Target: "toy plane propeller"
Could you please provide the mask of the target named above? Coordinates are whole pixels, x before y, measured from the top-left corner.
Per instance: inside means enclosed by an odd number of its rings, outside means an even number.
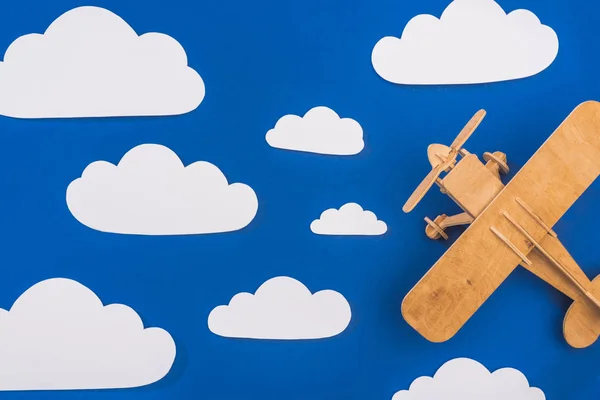
[[[458,135],[450,147],[439,144],[433,144],[428,147],[428,157],[433,169],[425,178],[413,193],[406,203],[403,208],[403,212],[410,212],[418,203],[422,199],[426,193],[433,185],[442,173],[453,167],[456,159],[463,146],[484,118],[486,113],[485,110],[480,110],[475,114]]]
[[[412,194],[402,209],[410,213],[434,183],[465,211],[453,216],[440,215],[433,220],[426,218],[426,235],[432,239],[447,238],[446,229],[452,226],[470,225],[405,297],[402,304],[402,315],[409,324],[424,337],[433,342],[443,342],[454,336],[467,321],[517,266],[521,265],[563,293],[574,301],[564,317],[563,330],[566,341],[572,346],[578,348],[588,347],[595,342],[600,334],[600,277],[590,280],[567,251],[552,228],[556,223],[600,174],[600,102],[590,101],[578,106],[564,121],[506,186],[499,177],[509,171],[505,154],[501,152],[483,153],[484,165],[475,154],[469,153],[463,146],[485,116],[485,110],[478,111],[450,146],[435,144],[428,146],[428,157],[433,169]]]

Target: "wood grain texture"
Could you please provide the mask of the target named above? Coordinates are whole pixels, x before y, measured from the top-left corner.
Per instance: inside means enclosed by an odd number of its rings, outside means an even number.
[[[566,340],[572,347],[579,348],[584,348],[589,346],[597,340],[600,334],[600,311],[584,299],[579,301],[575,301],[568,310],[563,323],[563,333]],[[589,286],[590,291],[598,298],[600,298],[600,276],[593,280]]]
[[[497,288],[521,261],[519,256],[489,229],[493,226],[524,254],[528,255],[534,246],[501,214],[506,211],[518,221],[536,241],[547,241],[547,231],[515,200],[518,196],[551,228],[600,174],[600,102],[587,102],[578,106],[556,130],[498,195],[407,295],[402,304],[402,313],[406,321],[427,339],[434,342],[441,342],[450,339]],[[564,287],[543,262],[532,262],[531,268],[539,276],[543,275],[557,286],[576,297],[570,288]],[[473,190],[472,186],[466,186],[463,190]],[[577,326],[566,322],[569,328]],[[460,162],[454,169],[460,168]],[[536,259],[536,253],[530,257]]]
[[[504,187],[501,181],[479,160],[475,154],[469,154],[462,159],[444,178],[442,182],[443,187],[447,190],[449,196],[465,211],[474,217],[479,215]]]
[[[520,264],[525,268],[570,298],[575,301],[583,299],[583,297],[576,285],[569,280],[552,264],[550,260],[538,251],[532,251],[528,256],[533,265]],[[545,235],[540,243],[553,257],[559,261],[561,265],[565,268],[587,289],[591,283],[589,279],[581,269],[567,250],[558,239],[550,235]]]

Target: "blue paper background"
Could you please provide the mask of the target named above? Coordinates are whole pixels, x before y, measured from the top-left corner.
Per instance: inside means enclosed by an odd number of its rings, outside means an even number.
[[[70,120],[18,120],[0,117],[1,252],[0,307],[7,309],[26,288],[48,277],[74,278],[95,291],[105,303],[122,302],[138,311],[148,326],[162,326],[174,336],[179,350],[172,373],[155,385],[131,390],[0,393],[1,399],[185,399],[388,400],[420,375],[430,375],[451,357],[472,357],[493,370],[507,365],[518,369],[551,400],[600,398],[599,343],[583,351],[570,348],[562,337],[562,320],[570,301],[523,269],[516,270],[452,341],[441,344],[428,343],[403,321],[399,309],[403,297],[450,244],[425,238],[423,217],[459,210],[450,200],[434,189],[411,215],[402,214],[402,204],[429,169],[425,148],[431,142],[449,143],[476,110],[484,107],[489,114],[466,147],[472,152],[504,150],[514,171],[520,168],[577,104],[589,99],[600,100],[599,50],[600,3],[591,1],[500,0],[504,10],[530,9],[559,34],[559,56],[547,70],[528,79],[483,85],[444,87],[409,87],[387,83],[374,72],[369,58],[374,44],[385,35],[399,36],[408,20],[421,12],[439,16],[449,1],[355,0],[249,0],[109,0],[90,3],[66,0],[3,1],[0,14],[0,50],[25,33],[41,32],[62,13],[79,5],[100,5],[120,15],[139,33],[154,31],[170,34],[185,47],[190,63],[206,81],[206,98],[195,112],[177,117]],[[66,187],[92,160],[118,161],[126,151],[141,143],[159,143],[172,148],[186,164],[202,159],[218,165],[230,181],[252,185],[259,198],[259,214],[247,228],[235,233],[178,237],[147,237],[105,234],[83,226],[72,217],[65,204]],[[345,295],[353,308],[353,320],[344,334],[328,340],[285,342],[223,339],[209,332],[206,321],[210,310],[240,291],[254,292],[265,280],[280,275],[293,276],[314,291],[333,288]],[[364,127],[366,147],[357,157],[335,157],[278,150],[267,146],[264,135],[284,113],[300,114],[317,105],[327,105],[344,117],[355,118]],[[600,274],[600,256],[597,249],[600,185],[595,183],[558,224],[555,230],[590,277]],[[356,201],[388,223],[388,234],[378,237],[326,237],[312,234],[308,225],[325,209]]]

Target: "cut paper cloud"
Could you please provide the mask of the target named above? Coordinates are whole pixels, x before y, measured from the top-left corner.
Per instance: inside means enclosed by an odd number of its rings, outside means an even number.
[[[392,400],[441,400],[445,399],[476,400],[545,400],[545,394],[538,388],[530,386],[525,376],[518,370],[511,368],[503,368],[490,373],[486,367],[474,360],[466,358],[458,358],[449,361],[439,368],[433,377],[423,376],[413,381],[408,390],[401,390],[394,395]]]
[[[387,230],[387,226],[385,222],[377,219],[377,216],[372,211],[364,210],[358,203],[347,203],[338,210],[334,208],[327,209],[321,215],[319,219],[313,221],[310,226],[312,232],[316,234],[325,235],[383,235]]]
[[[431,85],[436,84],[472,84],[511,80],[532,76],[546,69],[556,58],[559,46],[558,38],[553,29],[541,23],[537,16],[528,10],[520,9],[506,14],[494,0],[454,0],[443,13],[440,19],[426,14],[416,16],[409,21],[400,38],[388,36],[381,39],[375,46],[372,53],[372,61],[375,71],[385,80],[399,84]]]
[[[300,282],[292,278],[283,276],[273,278],[267,281],[259,287],[255,294],[247,293],[239,293],[232,298],[228,305],[221,305],[212,310],[208,318],[208,326],[211,332],[220,336],[234,338],[292,340],[328,338],[339,334],[347,328],[351,319],[351,308],[344,296],[334,290],[323,290],[312,294],[308,288]]]
[[[147,33],[140,36],[120,17],[105,9],[91,6],[85,6],[70,10],[54,21],[43,34],[32,33],[18,38],[8,48],[0,65],[0,115],[21,118],[62,118],[85,117],[151,116],[184,114],[197,108],[204,98],[205,88],[203,80],[195,70],[189,67],[186,53],[182,46],[170,36],[159,33]]]
[[[310,110],[302,117],[295,115],[286,115],[279,119],[274,128],[268,131],[265,138],[269,145],[275,148],[305,152],[333,155],[354,155],[360,153],[364,147],[363,134],[362,128],[358,122],[349,118],[342,118],[334,111],[327,107],[320,106]]]
[[[99,298],[89,289],[77,282],[69,279],[56,278],[43,281],[31,287],[18,298],[9,310],[0,309],[0,391],[98,389],[129,388],[147,385],[159,380],[167,374],[173,365],[176,353],[175,343],[169,333],[160,328],[144,328],[142,321],[134,310],[122,304],[103,305]]]
[[[229,183],[219,168],[209,162],[201,161],[185,166],[176,154],[165,146],[154,144],[143,144],[132,149],[126,153],[117,165],[104,161],[96,161],[87,166],[80,177],[67,187],[66,200],[69,210],[79,222],[97,231],[125,234],[154,235],[178,235],[228,232],[241,229],[248,225],[256,215],[258,207],[257,196],[251,187],[241,183]]]

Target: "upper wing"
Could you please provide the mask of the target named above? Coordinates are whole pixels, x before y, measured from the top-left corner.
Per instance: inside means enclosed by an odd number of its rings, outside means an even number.
[[[505,210],[526,229],[537,242],[547,233],[517,201],[518,197],[527,205],[549,226],[553,226],[600,174],[600,102],[587,102],[578,106],[557,129],[482,213],[407,295],[402,304],[402,314],[408,323],[430,341],[437,342],[445,341],[452,337],[516,267],[521,261],[520,257],[491,231],[492,226],[500,232],[526,256],[533,246],[502,214]]]

